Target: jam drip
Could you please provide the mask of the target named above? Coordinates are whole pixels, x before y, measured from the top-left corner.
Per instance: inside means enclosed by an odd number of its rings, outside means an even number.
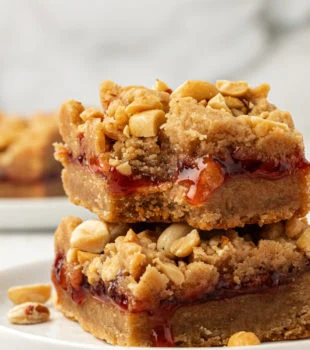
[[[167,325],[166,323],[155,326],[151,331],[151,337],[152,345],[155,347],[174,347],[174,341],[171,327],[168,323]]]
[[[203,204],[210,194],[218,188],[224,183],[225,175],[223,168],[220,163],[212,159],[212,157],[207,157],[203,158],[199,158],[196,162],[190,162],[184,163],[178,173],[176,182],[187,187],[186,200],[192,205],[198,205]]]
[[[74,159],[68,150],[68,155],[72,160],[90,168],[93,172],[106,178],[110,194],[122,196],[130,195],[151,186],[159,186],[167,181],[181,184],[187,188],[186,197],[188,203],[195,206],[202,205],[213,192],[217,189],[230,177],[241,175],[256,178],[263,178],[267,180],[277,180],[294,173],[299,169],[309,169],[309,164],[302,154],[297,154],[292,162],[286,161],[262,161],[250,159],[239,159],[238,150],[230,153],[225,159],[208,155],[196,158],[186,158],[176,164],[174,175],[164,179],[144,174],[138,176],[133,174],[128,176],[121,174],[114,166],[110,166],[106,159],[98,158],[88,159],[85,153]]]

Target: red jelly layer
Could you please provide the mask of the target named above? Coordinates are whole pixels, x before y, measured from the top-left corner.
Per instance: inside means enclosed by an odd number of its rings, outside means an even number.
[[[231,279],[220,279],[214,291],[205,294],[195,295],[185,299],[179,299],[171,298],[162,302],[161,305],[163,309],[169,309],[175,305],[190,305],[208,301],[235,297],[243,294],[247,294],[261,292],[272,289],[288,282],[292,277],[296,275],[295,271],[284,275],[274,271],[258,274],[251,280],[237,286]],[[102,280],[91,285],[88,282],[86,277],[82,273],[78,279],[75,274],[68,277],[67,272],[67,264],[63,254],[58,254],[55,259],[52,274],[54,283],[55,283],[65,290],[75,290],[76,294],[80,292],[86,297],[85,291],[88,291],[95,299],[104,301],[107,297],[123,309],[128,310],[128,299],[125,295],[119,294],[118,287],[120,276],[106,285]],[[138,306],[130,312],[150,312],[152,315],[156,310],[150,309],[146,310]]]
[[[223,160],[216,157],[208,156],[195,159],[187,159],[179,164],[175,182],[187,186],[186,198],[189,203],[193,205],[202,205],[211,194],[224,183],[225,180],[233,176],[242,175],[257,178],[263,178],[267,180],[277,180],[294,173],[298,169],[309,169],[309,163],[302,157],[297,157],[298,160],[295,163],[271,161],[265,162],[254,160],[244,160],[236,159],[232,155]]]
[[[187,186],[186,198],[189,203],[193,205],[198,205],[203,204],[211,193],[213,192],[223,184],[225,179],[225,173],[224,169],[219,162],[215,161],[212,157],[206,157],[204,158],[200,158],[195,161],[190,163],[184,164],[179,168],[176,179],[176,183]]]
[[[129,195],[134,193],[140,188],[157,185],[160,184],[160,180],[156,179],[156,178],[144,176],[145,177],[138,178],[134,175],[126,176],[117,171],[115,167],[109,165],[105,162],[103,162],[98,159],[94,159],[89,161],[89,167],[96,173],[98,173],[104,176],[109,184],[109,191],[115,195]]]
[[[95,173],[104,176],[107,180],[110,194],[123,196],[130,195],[146,187],[153,186],[159,186],[166,182],[175,182],[187,187],[186,196],[187,201],[193,205],[202,205],[211,194],[223,184],[225,180],[233,176],[247,176],[255,178],[262,178],[275,181],[289,175],[294,174],[297,170],[304,169],[309,169],[309,163],[302,155],[296,156],[294,162],[274,161],[262,161],[247,159],[242,160],[235,157],[238,153],[236,150],[224,159],[208,155],[194,159],[195,158],[187,158],[176,165],[173,177],[165,179],[144,175],[134,175],[126,176],[117,171],[115,167],[109,165],[107,161],[97,158],[88,160],[83,154],[77,159],[70,159],[88,167]]]

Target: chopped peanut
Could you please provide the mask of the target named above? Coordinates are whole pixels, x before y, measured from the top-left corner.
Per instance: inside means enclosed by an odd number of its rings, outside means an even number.
[[[170,92],[172,91],[167,85],[167,84],[159,79],[156,79],[156,81],[152,88],[153,88],[153,90],[166,92]]]
[[[186,224],[182,224],[174,223],[167,227],[161,234],[158,239],[157,244],[157,250],[162,251],[168,256],[173,258],[173,254],[171,254],[170,249],[173,242],[186,235],[190,232],[191,232],[192,228]]]
[[[116,169],[118,172],[125,176],[130,176],[132,173],[132,169],[128,161],[125,162],[117,166]]]
[[[193,248],[199,245],[200,243],[200,237],[198,231],[195,229],[189,233],[185,236],[180,238],[172,243],[170,250],[171,253],[178,257],[184,257],[188,256],[193,252]]]
[[[198,80],[188,80],[183,84],[176,89],[172,94],[171,97],[175,98],[192,97],[198,101],[199,101],[204,99],[209,100],[215,96],[216,94],[217,96],[218,91],[214,85],[206,81]]]
[[[218,80],[216,83],[216,87],[223,95],[227,95],[237,97],[243,96],[247,93],[248,89],[248,85],[247,82],[243,81],[234,81],[222,80]]]
[[[137,137],[152,137],[157,136],[160,127],[165,121],[165,114],[162,110],[156,109],[158,110],[152,110],[139,113],[132,116],[129,121],[129,126],[130,134]]]
[[[223,111],[231,112],[225,101],[224,97],[220,94],[220,93],[216,95],[216,96],[209,100],[208,105],[208,107],[210,107],[214,109],[225,110]]]
[[[159,97],[155,95],[150,95],[142,97],[136,99],[131,103],[127,106],[125,110],[128,115],[131,116],[138,113],[149,110],[157,109],[161,109],[164,107],[163,106]]]

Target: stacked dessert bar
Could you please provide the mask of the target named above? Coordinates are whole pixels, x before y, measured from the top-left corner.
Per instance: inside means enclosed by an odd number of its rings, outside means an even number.
[[[278,109],[267,100],[269,86],[265,84],[252,88],[245,82],[218,81],[215,86],[205,81],[187,81],[173,92],[163,81],[157,80],[152,90],[139,85],[122,87],[110,81],[104,81],[99,88],[102,109],[86,108],[79,102],[68,100],[62,106],[59,113],[60,129],[64,144],[56,144],[56,157],[64,166],[62,177],[65,191],[73,203],[84,206],[98,215],[99,220],[82,221],[78,218],[68,217],[61,222],[55,234],[55,259],[52,274],[58,297],[57,305],[66,316],[78,321],[85,330],[112,344],[147,346],[208,346],[225,345],[232,334],[239,331],[252,331],[263,341],[310,338],[310,229],[304,217],[309,209],[309,163],[305,160],[302,136],[295,128],[290,113]]]

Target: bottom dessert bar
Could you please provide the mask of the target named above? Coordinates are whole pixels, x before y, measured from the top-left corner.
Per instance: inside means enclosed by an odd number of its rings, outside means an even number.
[[[63,196],[64,192],[60,177],[44,180],[38,180],[34,182],[28,183],[23,183],[14,181],[0,180],[0,198],[36,198],[58,196]]]
[[[310,299],[309,286],[310,280],[309,259],[310,231],[305,221],[296,219],[263,227],[251,226],[238,230],[220,231],[198,231],[182,224],[146,226],[113,225],[94,220],[82,222],[79,218],[66,217],[55,232],[55,262],[52,269],[52,277],[57,293],[57,307],[68,317],[79,322],[83,329],[112,344],[131,346],[215,346],[226,345],[230,336],[237,331],[252,331],[263,341],[310,338]]]
[[[154,323],[152,315],[145,313],[130,313],[121,309],[111,300],[99,301],[90,296],[81,306],[77,305],[66,291],[58,288],[58,302],[64,315],[79,322],[83,329],[91,333],[98,338],[105,340],[109,343],[130,346],[214,346],[225,345],[232,334],[240,330],[253,331],[263,341],[274,341],[287,339],[297,339],[310,337],[310,299],[309,295],[310,273],[306,273],[291,284],[282,286],[276,291],[265,292],[245,295],[227,299],[211,301],[196,305],[179,307],[172,316],[168,318],[168,323]]]

